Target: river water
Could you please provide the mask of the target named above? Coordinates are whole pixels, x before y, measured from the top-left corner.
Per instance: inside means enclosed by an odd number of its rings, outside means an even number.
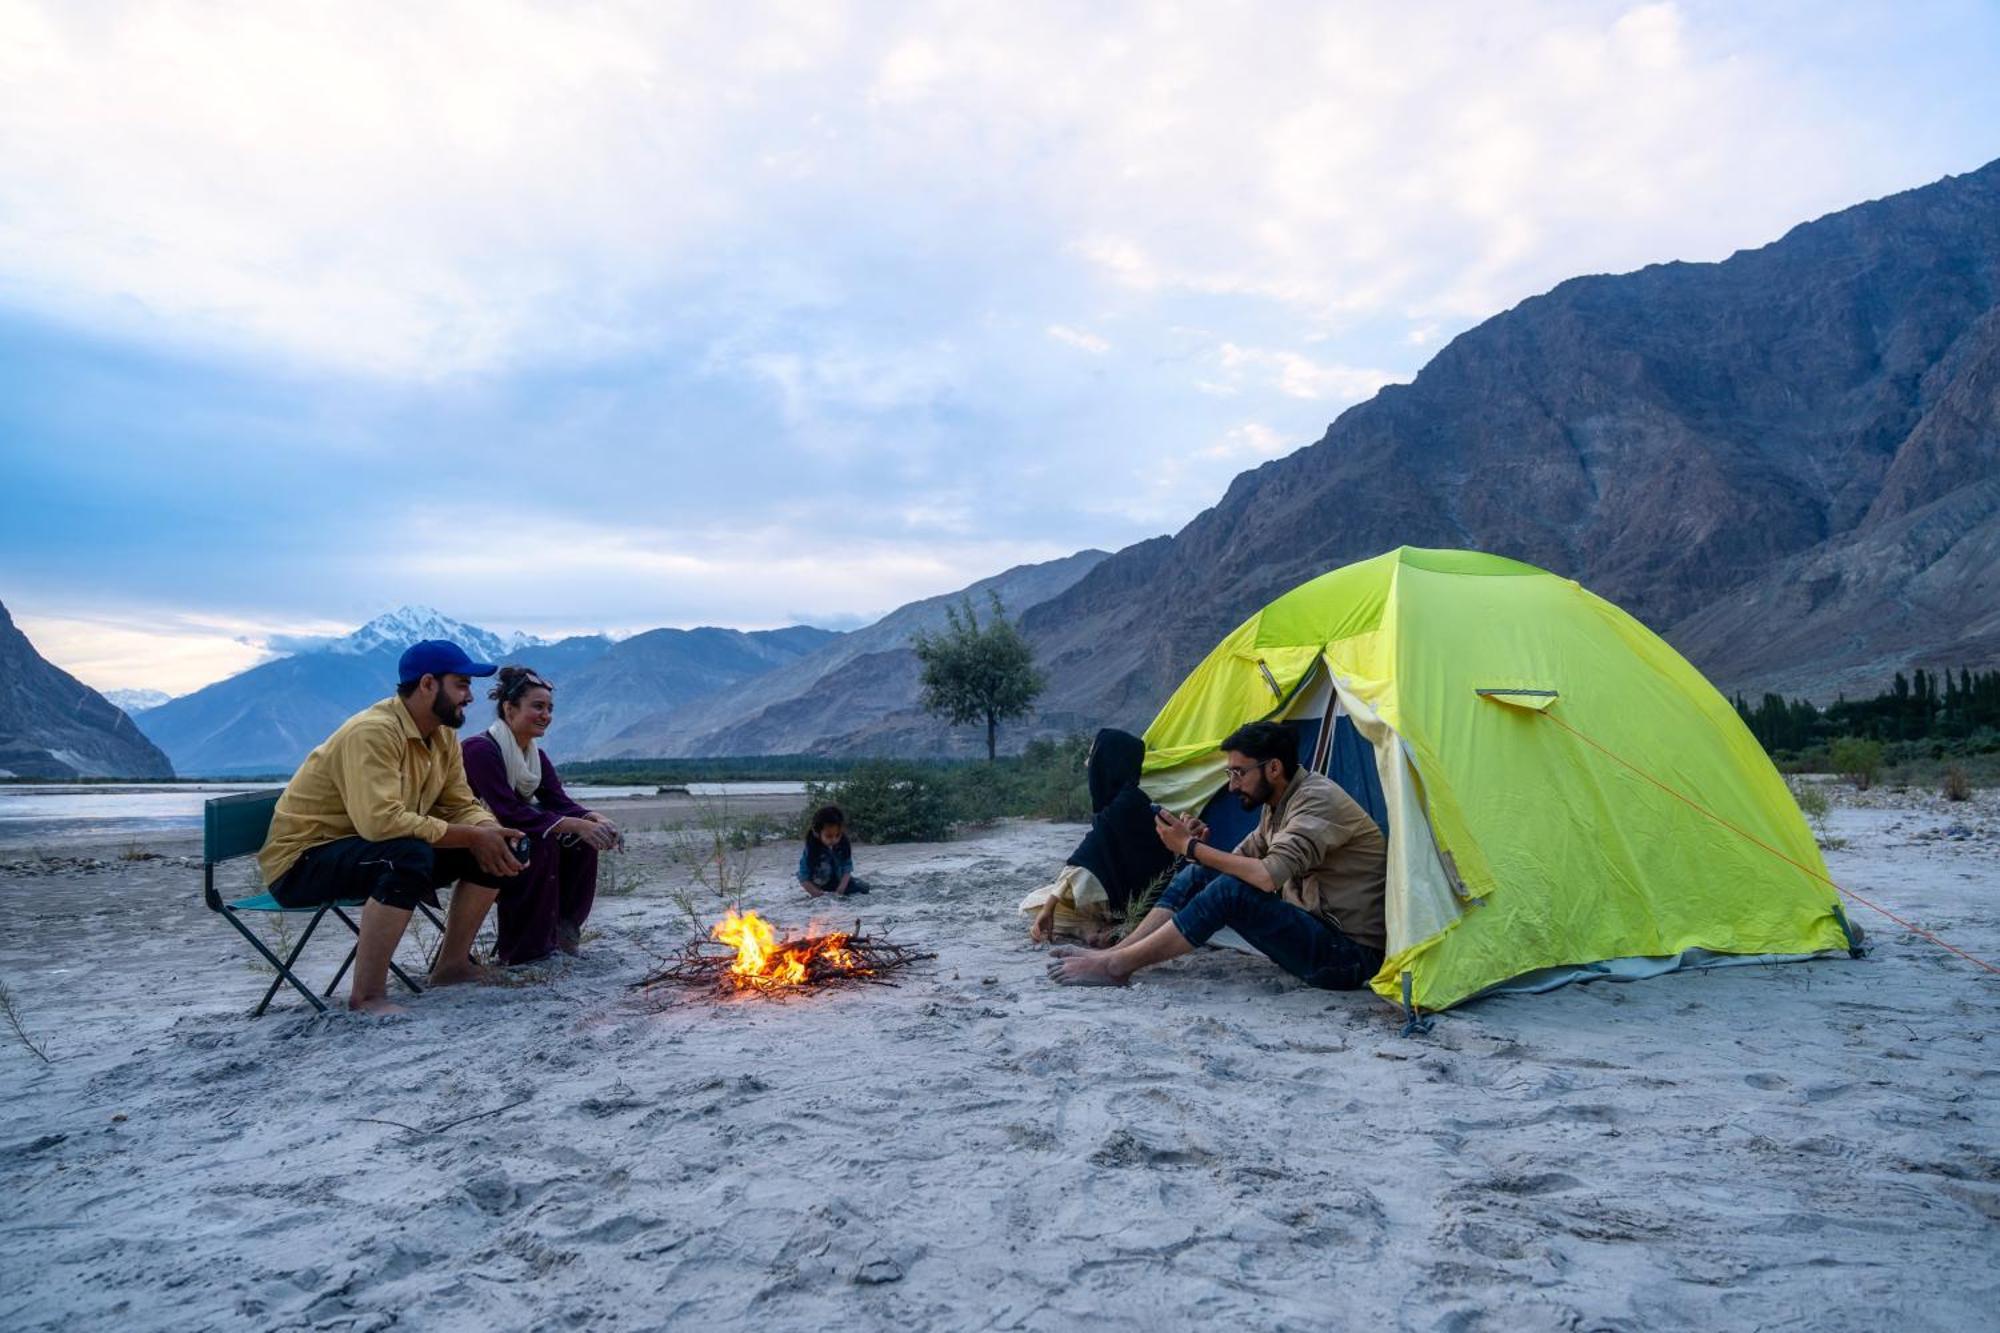
[[[273,783],[153,784],[79,784],[0,785],[0,845],[70,840],[77,837],[122,836],[140,838],[149,834],[200,828],[203,803],[216,795],[275,788]],[[806,785],[799,782],[685,783],[690,796],[714,799],[742,796],[803,794]],[[604,786],[566,783],[566,789],[582,803],[656,794],[656,785]]]

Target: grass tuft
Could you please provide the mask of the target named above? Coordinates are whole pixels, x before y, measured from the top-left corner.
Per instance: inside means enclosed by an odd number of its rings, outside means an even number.
[[[26,1028],[17,1003],[11,991],[4,983],[0,981],[0,1013],[3,1013],[13,1034],[22,1045],[45,1064],[52,1063],[47,1053],[45,1041],[30,1034]]]

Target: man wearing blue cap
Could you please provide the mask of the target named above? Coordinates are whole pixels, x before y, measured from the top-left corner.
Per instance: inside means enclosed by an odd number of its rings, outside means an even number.
[[[348,719],[300,765],[280,798],[259,861],[265,883],[278,901],[294,907],[365,896],[354,962],[350,1009],[373,1013],[400,1012],[385,996],[389,963],[418,901],[436,902],[435,890],[454,883],[444,940],[428,979],[435,986],[480,979],[483,969],[471,960],[471,943],[497,896],[515,886],[523,868],[511,849],[522,835],[501,825],[475,798],[466,781],[457,733],[472,697],[471,677],[494,675],[497,666],[473,661],[456,643],[432,639],[414,645],[401,656],[397,693]]]

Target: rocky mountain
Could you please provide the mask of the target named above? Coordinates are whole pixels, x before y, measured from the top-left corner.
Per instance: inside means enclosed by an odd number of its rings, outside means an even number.
[[[67,778],[103,777],[162,778],[174,776],[168,758],[137,729],[130,718],[103,696],[43,659],[0,605],[0,777]]]
[[[659,727],[686,705],[708,698],[737,696],[749,681],[808,657],[845,637],[817,627],[797,626],[771,631],[746,632],[709,627],[690,630],[657,629],[623,640],[589,664],[557,683],[557,733],[550,733],[554,753],[586,757],[617,751],[613,738],[633,727],[637,719]]]
[[[169,701],[173,697],[166,692],[154,689],[124,689],[103,691],[105,698],[130,716],[134,716]]]
[[[1219,503],[1174,536],[1124,549],[1023,619],[1053,682],[1042,708],[1047,718],[1141,726],[1217,638],[1278,593],[1322,571],[1402,544],[1475,548],[1505,554],[1575,578],[1662,632],[1726,691],[1873,692],[1893,669],[1913,663],[2000,665],[2000,162],[1975,172],[1833,214],[1719,263],[1657,265],[1628,275],[1575,278],[1462,334],[1415,377],[1342,414],[1318,443],[1237,477]]]
[[[999,597],[1011,616],[1065,591],[1108,557],[1104,551],[1088,550],[1053,561],[1015,567],[956,592],[910,603],[866,627],[830,639],[794,661],[673,710],[643,716],[598,745],[596,753],[619,756],[740,755],[866,750],[868,735],[883,718],[913,708],[918,689],[918,665],[908,646],[914,634],[944,627],[948,609],[968,596],[983,615],[989,594]],[[920,749],[951,749],[944,729],[930,726]]]

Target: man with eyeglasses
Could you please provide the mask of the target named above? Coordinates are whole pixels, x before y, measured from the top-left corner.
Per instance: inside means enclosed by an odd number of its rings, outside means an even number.
[[[282,904],[294,907],[364,897],[352,976],[349,1009],[372,1013],[401,1012],[385,997],[389,962],[419,901],[436,903],[435,889],[457,883],[448,911],[445,935],[427,981],[435,987],[486,978],[469,953],[478,928],[499,894],[519,888],[523,866],[513,852],[522,834],[503,826],[475,797],[467,784],[457,732],[472,696],[470,677],[493,675],[496,666],[473,661],[455,642],[432,640],[415,644],[401,655],[397,693],[351,717],[306,757],[279,799],[259,862],[269,892]]]
[[[1385,915],[1386,840],[1373,820],[1336,782],[1297,763],[1297,732],[1280,723],[1253,721],[1223,740],[1229,788],[1246,810],[1261,808],[1258,827],[1231,852],[1204,843],[1208,831],[1203,822],[1160,810],[1155,831],[1169,850],[1188,859],[1140,925],[1119,945],[1105,950],[1056,949],[1048,970],[1052,980],[1069,985],[1124,985],[1138,969],[1188,954],[1226,926],[1288,972],[1316,987],[1341,990],[1363,987],[1381,966],[1386,942]]]

